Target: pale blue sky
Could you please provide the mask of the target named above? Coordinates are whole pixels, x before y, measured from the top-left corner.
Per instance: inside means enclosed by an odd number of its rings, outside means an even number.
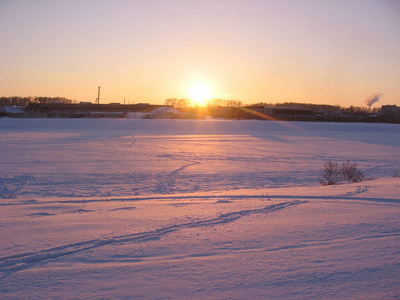
[[[0,96],[62,96],[79,101],[95,101],[98,85],[102,87],[101,101],[106,102],[139,102],[162,103],[170,97],[189,97],[189,88],[199,82],[209,86],[213,97],[240,100],[244,103],[290,101],[363,106],[366,98],[374,92],[385,93],[379,104],[400,104],[400,0],[358,0],[353,1],[329,0],[285,0],[281,1],[255,0],[174,1],[170,0],[112,1],[0,0]]]

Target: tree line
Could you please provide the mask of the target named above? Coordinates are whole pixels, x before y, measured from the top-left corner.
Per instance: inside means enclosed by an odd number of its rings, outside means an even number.
[[[172,107],[175,109],[183,109],[192,107],[191,100],[190,98],[184,98],[180,99],[176,98],[170,98],[166,99],[164,104]]]
[[[43,104],[56,103],[70,104],[76,102],[73,100],[71,100],[64,97],[24,97],[14,96],[12,97],[0,97],[0,106],[25,106],[29,104],[30,103],[39,103]]]
[[[182,99],[174,98],[170,98],[166,99],[164,104],[170,106],[171,106],[176,109],[183,109],[190,108],[196,106],[196,104],[191,102],[193,101],[189,98],[180,98]],[[242,102],[238,100],[232,100],[214,99],[210,99],[209,101],[208,99],[206,106],[209,107],[215,108],[216,107],[242,107]]]
[[[342,107],[338,105],[317,104],[290,102],[274,103],[275,104],[269,103],[260,102],[255,104],[245,105],[249,108],[256,107],[278,107],[293,108],[312,111],[317,112],[319,111],[324,112],[336,112],[340,111],[342,115],[359,116],[364,116],[381,112],[381,107],[373,107],[375,108],[353,106],[347,107]]]
[[[315,104],[290,102],[276,103],[274,104],[270,103],[260,102],[258,103],[246,105],[247,108],[258,107],[292,107],[306,110],[327,112],[328,111],[341,111],[342,115],[358,116],[362,116],[379,113],[382,109],[378,107],[371,108],[367,107],[356,107],[358,106],[342,107],[337,105]],[[68,99],[64,97],[24,97],[15,96],[11,97],[0,97],[0,106],[25,106],[31,103],[40,103],[42,104],[57,103],[69,104],[77,102],[74,100]],[[185,109],[194,107],[195,105],[190,98],[167,98],[164,104],[172,107],[176,109]],[[208,100],[207,107],[211,108],[226,107],[243,107],[242,101],[236,100],[227,100],[215,98]]]

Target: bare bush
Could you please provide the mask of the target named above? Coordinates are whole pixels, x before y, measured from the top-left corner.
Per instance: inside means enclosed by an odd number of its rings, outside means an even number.
[[[354,162],[350,162],[348,159],[347,162],[346,162],[341,165],[341,169],[342,175],[343,180],[349,183],[355,182],[359,182],[364,181],[365,177],[364,173],[357,168],[357,164]]]
[[[341,181],[342,179],[342,173],[337,163],[333,163],[330,159],[329,161],[325,162],[324,167],[322,170],[321,174],[320,183],[323,185],[331,185]]]
[[[332,185],[336,183],[342,182],[346,182],[351,183],[364,181],[365,177],[364,173],[358,169],[357,164],[348,160],[340,165],[329,160],[330,161],[325,162],[324,167],[321,172],[320,185]]]

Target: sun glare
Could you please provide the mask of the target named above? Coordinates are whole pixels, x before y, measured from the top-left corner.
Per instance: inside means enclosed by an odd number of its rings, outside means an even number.
[[[210,87],[202,83],[195,83],[197,84],[193,85],[189,92],[190,96],[190,99],[198,106],[206,106],[207,102],[211,97],[211,92]]]

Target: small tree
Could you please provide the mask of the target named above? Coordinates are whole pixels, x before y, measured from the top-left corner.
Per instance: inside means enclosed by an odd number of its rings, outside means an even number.
[[[320,183],[323,185],[331,185],[341,181],[342,179],[342,173],[337,163],[333,163],[330,159],[329,161],[325,162],[324,167],[322,170],[321,174]]]
[[[350,162],[348,159],[347,162],[346,162],[341,165],[341,169],[343,180],[349,182],[347,183],[355,182],[359,182],[364,181],[365,177],[364,173],[357,168],[357,164],[354,162]]]

